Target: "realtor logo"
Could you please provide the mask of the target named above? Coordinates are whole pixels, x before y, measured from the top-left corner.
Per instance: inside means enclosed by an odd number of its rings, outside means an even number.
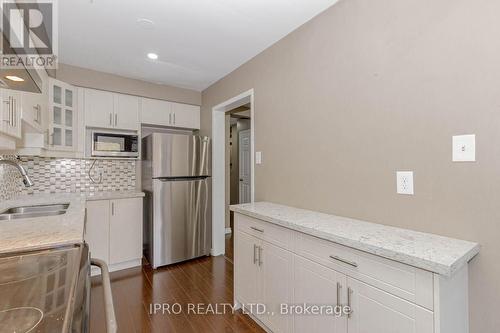
[[[2,18],[1,26],[2,28],[2,41],[1,46],[2,56],[0,65],[4,68],[35,67],[56,68],[57,51],[56,6],[55,2],[50,0],[36,1],[25,1],[3,0],[1,4]]]

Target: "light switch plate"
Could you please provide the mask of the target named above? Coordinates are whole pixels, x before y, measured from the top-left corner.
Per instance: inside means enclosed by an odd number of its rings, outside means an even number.
[[[413,171],[397,171],[397,193],[400,194],[413,195],[414,193],[413,176]]]
[[[475,135],[473,134],[471,135],[465,135],[453,136],[452,141],[452,147],[453,151],[452,156],[452,160],[455,162],[476,161],[475,150]]]
[[[262,164],[262,152],[259,151],[255,153],[255,163],[259,165]]]

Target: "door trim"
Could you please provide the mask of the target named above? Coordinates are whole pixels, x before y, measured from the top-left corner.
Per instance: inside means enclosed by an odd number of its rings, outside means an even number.
[[[224,255],[225,251],[225,155],[225,113],[237,107],[250,103],[251,125],[251,150],[251,202],[255,201],[255,173],[254,169],[255,147],[255,115],[254,90],[250,89],[213,107],[212,110],[212,138],[213,142],[212,149],[212,244],[212,256]]]

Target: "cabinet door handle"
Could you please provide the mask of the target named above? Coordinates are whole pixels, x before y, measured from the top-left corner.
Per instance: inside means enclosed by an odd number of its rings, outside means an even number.
[[[341,305],[340,295],[341,295],[342,286],[339,281],[338,283],[337,281],[337,287],[336,285],[337,291],[337,296],[336,294],[337,302],[337,307],[340,307]]]
[[[113,125],[112,122],[112,113],[109,113],[109,125],[112,126]]]
[[[173,116],[173,122],[175,126],[176,123],[176,115],[174,111]]]
[[[347,314],[348,318],[351,318],[352,312],[353,314],[351,299],[352,301],[352,296],[353,290],[349,287],[348,286],[347,295],[347,300],[348,312]]]
[[[18,125],[17,116],[17,103],[16,99],[13,99],[13,125],[16,129]]]
[[[258,247],[255,243],[254,245],[253,258],[253,264],[256,264],[257,263],[257,259],[256,252]]]
[[[172,124],[172,113],[169,113],[169,124]]]
[[[10,97],[8,99],[4,99],[3,102],[4,103],[8,106],[7,112],[3,111],[2,119],[6,113],[9,117],[8,119],[3,119],[3,121],[9,124],[10,124]]]
[[[115,211],[114,206],[114,202],[112,202],[111,205],[111,215],[114,216]]]
[[[258,232],[263,233],[264,231],[265,230],[254,227],[252,227],[250,228]]]
[[[14,119],[13,108],[13,100],[11,96],[9,96],[9,112],[10,126],[14,127],[14,122],[13,117]]]
[[[259,265],[262,265],[263,263],[262,255],[263,249],[262,247],[259,247]]]
[[[115,128],[117,126],[118,120],[118,114],[115,113]]]
[[[355,262],[344,259],[337,256],[330,255],[329,257],[332,259],[336,260],[351,266],[354,267],[358,267],[358,264]]]

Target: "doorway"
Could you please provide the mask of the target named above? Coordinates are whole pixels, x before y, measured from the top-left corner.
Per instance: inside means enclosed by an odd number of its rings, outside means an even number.
[[[212,108],[212,134],[213,138],[212,161],[212,175],[213,179],[212,196],[212,255],[217,256],[226,254],[226,238],[231,238],[232,232],[229,206],[231,203],[231,151],[229,143],[229,138],[236,140],[236,131],[231,134],[231,118],[247,118],[246,121],[249,122],[249,135],[245,138],[246,146],[244,151],[247,161],[243,164],[247,166],[244,171],[249,175],[242,182],[246,192],[241,194],[247,196],[246,199],[250,202],[254,201],[254,94],[252,89],[226,101]],[[233,178],[236,167],[237,166],[233,166]],[[238,186],[238,202],[240,201],[239,196],[239,183]],[[239,163],[239,148],[238,150],[238,165]],[[239,176],[239,165],[238,167],[238,178]],[[230,236],[226,237],[226,232]],[[233,248],[228,248],[229,252]]]
[[[225,256],[232,262],[233,258],[234,238],[234,212],[229,210],[229,205],[247,203],[251,202],[251,186],[252,182],[251,167],[251,129],[250,106],[251,105],[247,104],[226,112],[226,197],[225,228]]]

